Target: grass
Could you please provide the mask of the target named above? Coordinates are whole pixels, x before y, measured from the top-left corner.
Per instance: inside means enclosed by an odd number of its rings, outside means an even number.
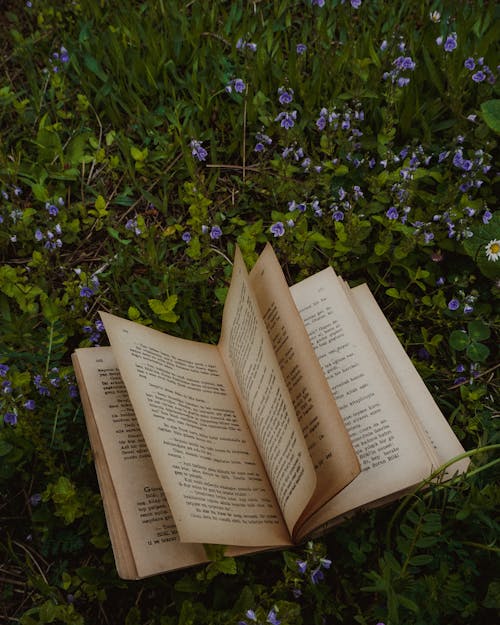
[[[500,219],[495,211],[499,122],[497,50],[500,22],[495,2],[363,1],[326,0],[323,7],[305,0],[176,2],[34,1],[30,3],[7,1],[0,23],[0,373],[1,377],[0,474],[0,616],[6,623],[199,624],[251,622],[250,608],[261,622],[279,619],[284,624],[491,623],[500,601],[498,570],[498,468],[497,370]],[[250,267],[266,241],[271,240],[291,283],[330,264],[352,284],[367,281],[441,408],[472,458],[469,475],[375,511],[361,513],[326,537],[289,553],[272,553],[230,561],[219,554],[211,565],[129,584],[117,578],[70,360],[74,347],[106,343],[96,312],[102,308],[186,338],[216,342],[235,244],[239,244]],[[303,575],[296,561],[308,563]]]

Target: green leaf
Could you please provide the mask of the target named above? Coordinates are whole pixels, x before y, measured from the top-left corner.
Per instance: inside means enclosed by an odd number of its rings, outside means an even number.
[[[422,555],[417,555],[410,558],[409,563],[410,565],[415,566],[423,566],[428,564],[432,562],[434,558],[433,557],[432,555],[424,554],[420,554]]]
[[[104,82],[106,82],[108,78],[107,74],[105,73],[100,64],[96,59],[88,54],[84,55],[84,63],[87,68],[94,74],[100,78]]]
[[[7,442],[2,439],[0,439],[0,457],[2,457],[8,455],[13,448],[11,444]]]
[[[102,195],[98,195],[98,196],[95,202],[95,206],[96,210],[100,212],[106,209],[106,202]]]
[[[386,294],[390,297],[397,299],[400,299],[400,294],[397,288],[390,288],[386,290]]]
[[[480,320],[476,320],[468,323],[468,332],[470,337],[472,341],[481,341],[485,340],[489,338],[491,333],[489,327],[485,323]]]
[[[143,162],[146,158],[148,154],[148,148],[143,148],[145,149],[141,150],[134,146],[133,145],[130,149],[131,154],[132,158],[136,161]]]
[[[169,296],[166,300],[162,301],[157,299],[149,299],[148,303],[153,312],[163,321],[171,323],[175,323],[180,317],[172,311],[177,303],[177,295],[173,295]]]
[[[128,310],[128,318],[133,321],[137,321],[140,317],[140,311],[136,308],[132,306],[130,306]]]
[[[458,351],[464,350],[469,344],[470,340],[468,334],[463,330],[454,330],[451,334],[449,339],[449,343],[452,348]]]
[[[110,236],[118,241],[122,244],[124,245],[128,245],[133,241],[130,239],[125,239],[121,238],[119,232],[115,229],[111,227],[107,227],[107,231]]]
[[[500,99],[494,99],[481,103],[481,109],[485,123],[495,132],[500,134]]]
[[[473,342],[467,346],[466,352],[467,356],[474,362],[482,362],[488,358],[490,352],[489,348],[481,343]]]

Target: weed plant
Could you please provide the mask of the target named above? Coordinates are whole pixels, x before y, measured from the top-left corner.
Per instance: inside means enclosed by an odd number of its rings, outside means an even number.
[[[366,625],[492,623],[500,606],[498,555],[498,379],[498,301],[500,270],[500,215],[495,211],[500,103],[498,92],[499,6],[487,0],[450,1],[426,0],[206,0],[108,0],[3,0],[0,22],[0,416],[0,621],[27,625],[47,623],[153,625],[276,623],[294,625],[355,623]],[[358,514],[323,538],[291,551],[231,559],[214,547],[210,565],[126,583],[116,573],[70,359],[74,347],[106,344],[97,312],[101,308],[188,339],[216,342],[236,243],[250,266],[270,239],[289,279],[293,282],[330,264],[352,284],[367,281],[425,381],[472,460],[467,476],[417,492],[390,506]]]

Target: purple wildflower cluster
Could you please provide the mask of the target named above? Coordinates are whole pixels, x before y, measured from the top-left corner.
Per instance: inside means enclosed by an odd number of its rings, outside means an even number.
[[[441,35],[436,40],[436,44],[439,46],[443,46],[444,51],[448,53],[454,51],[457,47],[457,33],[452,33],[444,39]]]
[[[324,107],[320,110],[319,116],[316,121],[316,127],[322,132],[328,130],[339,133],[338,142],[347,144],[349,151],[346,157],[356,168],[361,164],[361,160],[350,152],[353,150],[358,150],[361,146],[360,140],[363,135],[363,133],[359,127],[365,118],[364,112],[358,102],[351,105],[346,103],[340,112],[335,106],[331,109]]]
[[[246,85],[244,81],[240,78],[236,78],[234,79],[233,79],[226,85],[225,90],[228,93],[232,93],[233,89],[236,93],[242,93],[246,90]]]
[[[270,146],[273,142],[271,138],[266,134],[261,132],[257,132],[255,136],[256,142],[254,149],[255,152],[263,152],[266,150],[266,146]]]
[[[471,294],[467,295],[461,290],[456,297],[455,295],[452,299],[450,299],[447,305],[448,309],[453,312],[459,311],[466,315],[470,314],[475,310],[473,305],[477,298]]]
[[[222,230],[219,225],[214,225],[210,227],[208,225],[204,224],[201,226],[202,234],[209,234],[210,239],[215,241],[219,239],[222,235],[223,234]]]
[[[139,228],[138,223],[137,217],[133,218],[128,219],[125,225],[125,229],[130,230],[128,231],[133,231],[136,236],[138,236],[142,234],[142,230]]]
[[[256,52],[257,48],[257,44],[252,42],[247,41],[242,38],[237,39],[236,48],[243,51],[245,50],[249,50],[252,52]]]
[[[51,68],[54,73],[58,73],[61,68],[62,67],[68,64],[70,59],[69,54],[67,50],[64,46],[61,46],[58,52],[54,52],[51,56],[49,60],[49,64]]]
[[[92,345],[97,345],[100,341],[103,334],[105,330],[104,325],[100,319],[92,325],[85,324],[82,329],[84,334],[88,335],[89,340]]]
[[[486,81],[491,84],[493,84],[497,81],[494,73],[484,62],[484,57],[480,57],[476,59],[472,57],[468,57],[464,62],[464,67],[473,73],[471,74],[471,78],[474,82],[479,83]]]
[[[457,169],[460,173],[460,183],[457,189],[462,193],[467,193],[474,189],[479,189],[484,183],[483,177],[491,171],[490,156],[485,154],[482,149],[478,149],[467,155],[462,143],[464,139],[461,135],[457,139],[457,147],[454,152],[452,158],[453,167]],[[440,155],[440,163],[450,158],[450,152],[442,152]]]
[[[271,625],[280,625],[281,621],[277,617],[277,612],[276,608],[272,608],[272,609],[268,611],[265,622],[264,623]],[[245,614],[246,618],[248,618],[252,623],[256,623],[258,625],[262,625],[263,621],[259,619],[256,613],[253,609],[248,609]],[[245,621],[239,621],[237,625],[250,625]]]
[[[454,385],[460,385],[466,383],[466,382],[473,383],[479,374],[478,367],[479,367],[478,363],[470,363],[469,369],[468,376],[463,374],[467,373],[465,365],[461,363],[458,363],[455,369],[455,373],[462,374],[455,378],[453,382]]]
[[[199,161],[205,161],[208,155],[207,150],[202,146],[202,142],[198,140],[192,139],[190,143],[191,153],[194,158]]]
[[[393,60],[392,64],[393,70],[384,72],[383,77],[384,80],[390,80],[392,84],[396,84],[400,88],[407,86],[410,82],[410,78],[407,74],[407,72],[413,72],[416,66],[415,61],[409,56],[400,55]]]
[[[287,130],[291,129],[295,124],[297,117],[297,110],[291,111],[281,111],[275,119],[275,121],[280,122],[281,127]]]
[[[297,110],[284,110],[278,114],[274,121],[279,122],[281,127],[287,130],[291,129],[295,124],[297,117]],[[278,90],[278,101],[283,106],[288,106],[293,100],[294,91],[290,88],[286,88],[282,86]]]
[[[24,382],[21,388],[14,387],[14,379],[24,376],[13,375],[11,380],[9,377],[11,370],[8,364],[0,364],[0,377],[2,381],[0,385],[0,390],[1,394],[7,396],[2,403],[7,408],[3,415],[3,421],[5,425],[14,426],[18,423],[18,417],[25,411],[31,412],[37,409],[37,402],[31,397],[26,397],[26,391],[31,395],[30,391],[26,388],[29,383]],[[69,375],[61,375],[59,368],[53,367],[47,375],[35,374],[32,379],[34,388],[40,397],[51,397],[56,390],[65,387],[70,397],[74,398],[78,396],[78,392],[73,378]]]
[[[308,578],[313,585],[316,585],[324,579],[324,570],[330,569],[332,562],[331,560],[325,557],[318,557],[312,553],[312,557],[309,557],[305,560],[296,560],[297,572],[304,578]],[[298,597],[303,593],[300,589],[300,582],[303,581],[299,578],[295,581],[297,582],[293,590],[294,597]]]
[[[337,197],[334,202],[331,203],[329,208],[331,216],[334,221],[343,221],[347,212],[351,210],[358,200],[364,197],[364,193],[358,185],[354,185],[351,191],[347,192],[341,185],[337,191]]]
[[[304,171],[308,171],[311,164],[311,159],[305,155],[305,153],[302,147],[297,147],[296,143],[293,144],[282,149],[281,156],[284,159],[292,159],[298,163],[299,162]]]

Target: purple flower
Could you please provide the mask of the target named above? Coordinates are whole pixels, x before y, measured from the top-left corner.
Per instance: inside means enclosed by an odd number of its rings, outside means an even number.
[[[488,210],[486,209],[482,217],[482,220],[484,224],[486,224],[490,221],[492,217],[492,213]]]
[[[311,5],[314,6],[323,7],[325,3],[325,0],[311,0]]]
[[[398,219],[398,212],[396,208],[397,207],[392,206],[387,210],[386,215],[388,219],[394,220]]]
[[[458,299],[454,298],[448,302],[448,309],[452,311],[454,311],[458,309],[460,305]]]
[[[34,506],[36,506],[41,502],[42,498],[41,494],[39,493],[33,493],[35,494],[31,495],[29,500],[31,505]]]
[[[70,398],[77,398],[79,394],[78,395],[78,390],[75,384],[69,384],[68,389],[69,394]]]
[[[317,567],[311,574],[311,580],[313,584],[317,584],[318,583],[322,580],[324,579],[324,575],[321,569],[321,567]]]
[[[297,44],[296,49],[297,54],[301,55],[306,52],[307,48],[306,44],[302,43],[298,43],[300,44]]]
[[[277,221],[279,222],[274,223],[270,228],[271,233],[273,233],[274,237],[282,237],[285,231],[283,223],[281,221]]]
[[[276,613],[275,613],[274,609],[271,609],[268,614],[266,622],[270,624],[271,625],[280,625],[281,621],[277,619]]]
[[[5,377],[5,376],[9,370],[9,366],[5,364],[0,364],[0,375],[1,377]]]
[[[190,232],[186,231],[182,234],[182,239],[185,243],[189,243],[191,240],[191,236]]]
[[[255,612],[251,609],[248,609],[245,614],[247,617],[254,621],[258,620],[257,619]]]
[[[89,287],[87,286],[83,286],[80,290],[80,297],[91,297],[94,295],[94,291]]]
[[[430,355],[428,351],[425,347],[421,347],[417,352],[417,357],[421,360],[428,360],[430,359]]]
[[[239,38],[236,44],[236,48],[241,50],[248,49],[254,53],[257,49],[257,44],[251,42],[247,42],[245,41],[241,38]]]
[[[472,75],[472,80],[477,83],[483,82],[486,78],[486,74],[481,70],[479,70],[479,71]]]
[[[337,210],[333,212],[332,216],[335,221],[343,221],[344,217],[344,212],[340,210]]]
[[[446,52],[450,52],[456,49],[457,45],[457,36],[455,32],[447,37],[444,43],[444,49]]]
[[[470,314],[475,309],[469,304],[465,304],[464,307],[464,314]]]
[[[192,156],[199,161],[205,161],[208,155],[207,150],[203,147],[201,142],[197,140],[193,139],[190,143],[191,151]]]
[[[24,407],[28,410],[34,410],[36,406],[35,402],[33,399],[29,399],[23,403]]]
[[[4,394],[8,394],[12,393],[12,386],[10,381],[8,380],[4,380],[2,383],[1,388],[2,386],[2,391]]]
[[[280,104],[284,105],[292,103],[294,91],[291,88],[287,90],[285,87],[280,87],[278,90]]]
[[[231,80],[229,84],[226,86],[225,90],[229,93],[231,93],[233,89],[238,93],[242,93],[246,90],[246,86],[244,82],[241,78],[237,78],[232,80]]]
[[[464,61],[464,66],[469,70],[473,70],[475,67],[475,62],[473,58],[471,56]]]
[[[13,426],[17,424],[17,416],[15,412],[13,412],[7,411],[4,416],[4,420],[5,424]]]
[[[62,63],[68,63],[69,61],[69,56],[68,52],[64,46],[61,46],[60,51],[60,59]]]
[[[291,129],[294,126],[297,115],[297,111],[295,110],[291,112],[283,111],[275,118],[275,121],[280,121],[280,125],[287,130]]]
[[[210,233],[210,237],[212,240],[216,240],[220,238],[222,236],[222,232],[221,228],[217,225],[216,225],[212,227]]]
[[[50,204],[48,201],[45,205],[45,207],[48,212],[50,216],[57,216],[58,212],[59,212],[57,207],[53,204]]]
[[[360,8],[361,4],[362,4],[362,0],[350,0],[351,6],[356,9]]]

